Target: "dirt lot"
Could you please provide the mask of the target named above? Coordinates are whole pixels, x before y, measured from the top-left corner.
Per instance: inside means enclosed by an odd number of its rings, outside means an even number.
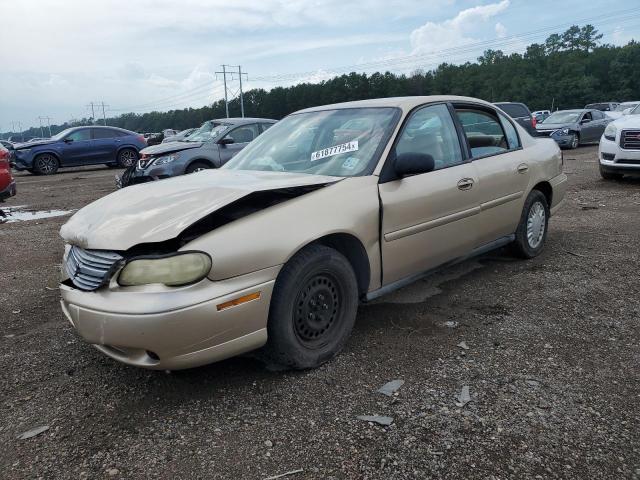
[[[342,355],[322,368],[307,372],[271,372],[249,358],[238,358],[194,370],[170,373],[146,371],[117,364],[79,340],[61,312],[56,287],[63,246],[57,232],[67,217],[0,224],[0,478],[192,478],[259,479],[301,469],[285,479],[510,478],[640,479],[640,178],[607,183],[598,176],[595,147],[564,153],[570,185],[566,204],[552,220],[547,247],[541,256],[531,261],[517,261],[500,251],[456,267],[361,308],[353,336]],[[19,195],[3,206],[24,205],[37,209],[76,209],[114,189],[113,169],[73,170],[53,177],[17,176]],[[393,378],[405,380],[397,395],[389,398],[375,391]],[[356,419],[359,414],[392,416],[393,425],[384,427]],[[30,439],[17,439],[20,434],[40,425],[49,429]],[[471,402],[459,408],[457,398],[464,385],[469,387]]]

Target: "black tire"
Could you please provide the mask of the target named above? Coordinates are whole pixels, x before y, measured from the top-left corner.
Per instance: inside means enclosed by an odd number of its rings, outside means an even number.
[[[189,165],[185,171],[186,174],[190,174],[199,171],[207,169],[213,169],[212,165],[206,162],[202,161],[195,161]]]
[[[51,175],[55,174],[58,170],[59,166],[59,162],[57,158],[50,154],[45,153],[39,155],[34,158],[33,163],[33,171],[38,175]]]
[[[358,302],[358,290],[356,277],[350,264],[343,255],[331,248],[320,245],[311,245],[299,252],[287,262],[279,274],[275,284],[270,307],[268,323],[268,341],[258,355],[261,360],[271,366],[282,368],[302,369],[315,368],[331,359],[342,350],[352,330],[356,317]]]
[[[124,148],[118,152],[117,160],[117,164],[122,168],[126,168],[133,165],[137,162],[138,158],[138,153],[135,149],[129,148]]]
[[[547,235],[550,213],[548,202],[544,194],[541,191],[533,189],[530,193],[525,202],[519,223],[516,232],[516,237],[514,241],[511,245],[513,253],[517,256],[522,258],[529,259],[535,257],[543,250]],[[537,215],[542,211],[544,216],[541,222]],[[531,226],[529,226],[530,219],[532,222]]]
[[[574,149],[578,148],[580,142],[579,135],[576,133],[572,133],[571,136],[571,142],[569,148],[570,149]]]
[[[620,180],[623,176],[623,174],[617,173],[612,172],[604,170],[600,164],[599,169],[599,171],[602,178],[606,180]]]

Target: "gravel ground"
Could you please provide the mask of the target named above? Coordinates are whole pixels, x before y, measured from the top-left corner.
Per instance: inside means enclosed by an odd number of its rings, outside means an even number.
[[[312,372],[271,372],[249,358],[238,358],[196,369],[170,373],[148,371],[122,366],[80,341],[61,313],[56,286],[63,245],[57,234],[66,217],[0,224],[0,478],[191,478],[260,479],[302,469],[285,479],[510,478],[640,479],[640,284],[638,270],[640,235],[640,178],[607,183],[598,176],[595,147],[565,153],[565,168],[571,182],[565,205],[552,220],[546,250],[532,261],[513,260],[501,250],[460,265],[360,308],[353,337],[340,357]],[[17,174],[18,195],[3,206],[24,205],[37,209],[76,209],[114,189],[113,169],[67,171],[51,178]],[[359,420],[356,416],[377,414],[394,418],[390,427]],[[376,390],[394,378],[406,382],[389,398]],[[40,425],[49,429],[27,440],[16,437]],[[469,399],[459,398],[464,386],[469,386]]]

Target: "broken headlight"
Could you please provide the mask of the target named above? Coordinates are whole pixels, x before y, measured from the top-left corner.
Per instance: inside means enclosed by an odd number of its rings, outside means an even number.
[[[177,154],[170,154],[172,155],[167,155],[158,157],[154,162],[154,165],[161,165],[166,164],[172,162],[177,159],[179,155]]]
[[[169,286],[179,286],[194,283],[203,279],[211,271],[212,262],[210,257],[204,252],[181,252],[169,256],[159,257],[139,257],[128,261],[120,273],[118,279],[118,283],[123,286],[131,286],[151,284],[163,284]]]

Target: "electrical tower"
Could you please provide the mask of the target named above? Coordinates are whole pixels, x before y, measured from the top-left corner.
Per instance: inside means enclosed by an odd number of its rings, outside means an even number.
[[[236,66],[230,65],[222,65],[222,71],[216,72],[216,80],[218,75],[222,75],[224,86],[224,93],[226,117],[229,118],[229,89],[227,78],[229,76],[229,83],[235,79],[236,75],[239,82],[239,89],[236,93],[232,95],[232,99],[239,93],[241,112],[241,116],[244,117],[244,108],[242,82],[243,77],[248,80],[248,74],[243,72],[240,65]],[[235,70],[237,67],[237,73]]]

